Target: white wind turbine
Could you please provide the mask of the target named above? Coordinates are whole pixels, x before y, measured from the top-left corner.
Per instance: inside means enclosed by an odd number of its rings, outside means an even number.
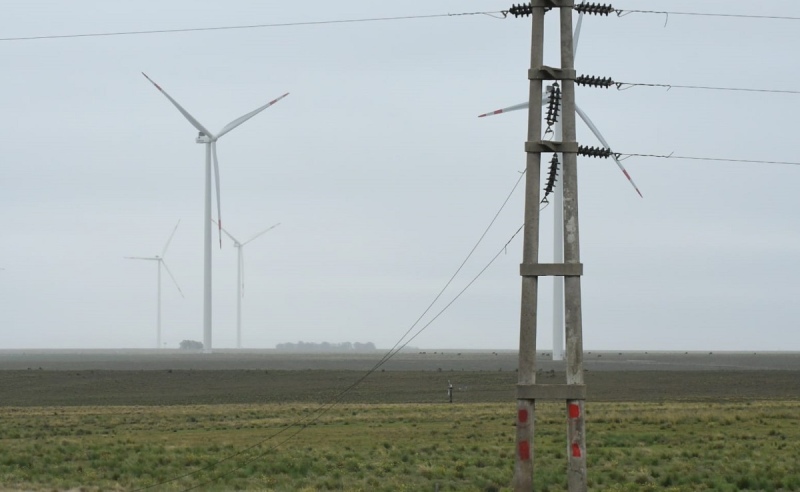
[[[157,342],[156,347],[160,349],[162,346],[161,337],[162,339],[161,316],[161,267],[163,266],[171,278],[182,297],[184,296],[175,278],[164,261],[164,256],[175,234],[180,223],[180,219],[172,232],[161,253],[161,255],[157,255],[153,257],[125,257],[125,259],[156,261],[157,263]]]
[[[244,270],[243,247],[269,231],[280,225],[280,222],[258,233],[246,241],[241,242],[237,239],[224,228],[222,230],[233,242],[238,251],[237,272],[237,348],[242,348],[241,341],[241,303],[244,293]]]
[[[555,276],[554,281],[553,312],[553,360],[563,360],[564,320],[564,290],[563,277]],[[563,204],[563,187],[558,183],[554,189],[554,263],[562,263],[564,251]],[[599,130],[584,111],[576,104],[575,108],[576,112],[581,119],[605,148],[610,149],[609,145]],[[525,102],[491,112],[479,115],[479,118],[529,108],[531,102]],[[610,155],[641,198],[642,194],[618,158],[613,153]],[[577,49],[583,17],[582,12],[578,19],[574,34],[574,54],[577,55]],[[559,142],[562,138],[561,119],[555,124],[555,140]],[[544,106],[549,103],[549,95],[545,94],[540,103]],[[563,158],[559,154],[559,162],[563,162]]]
[[[143,74],[178,110],[199,132],[195,142],[205,144],[206,148],[205,157],[205,180],[204,255],[204,290],[203,313],[203,344],[204,352],[208,353],[212,352],[212,309],[211,244],[212,235],[211,230],[211,165],[213,156],[214,179],[216,186],[216,193],[221,248],[221,216],[219,170],[215,141],[288,95],[287,93],[248,113],[230,122],[215,135],[208,130],[157,84],[145,74]]]

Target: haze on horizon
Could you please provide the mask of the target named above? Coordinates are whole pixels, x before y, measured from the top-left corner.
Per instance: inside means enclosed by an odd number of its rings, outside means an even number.
[[[183,300],[166,275],[162,278],[163,340],[172,349],[183,339],[202,340],[203,148],[195,143],[196,131],[139,73],[144,71],[211,130],[288,91],[291,95],[219,141],[223,224],[235,236],[247,238],[279,221],[281,226],[245,248],[244,348],[270,348],[285,342],[371,342],[388,349],[407,331],[454,272],[496,212],[524,168],[525,111],[479,119],[476,115],[527,100],[530,24],[527,20],[471,16],[420,20],[185,33],[0,42],[5,74],[0,80],[0,141],[3,151],[0,202],[5,217],[0,266],[0,349],[63,348],[152,348],[155,343],[156,266],[122,257],[158,255],[178,218],[182,221],[165,258],[186,296]],[[800,351],[797,273],[800,269],[799,167],[634,158],[623,161],[645,196],[639,198],[611,160],[579,159],[584,346],[586,350],[663,350]],[[576,62],[579,72],[623,81],[800,90],[800,67],[790,60],[800,39],[797,22],[673,16],[639,15],[585,18]],[[639,88],[624,91],[578,88],[577,99],[617,152],[793,161],[800,96]],[[357,0],[276,4],[177,0],[167,5],[83,0],[69,2],[11,0],[0,19],[2,37],[162,29],[503,10],[512,3],[498,0],[448,0],[386,4]],[[409,345],[431,349],[516,349],[518,342],[521,239],[519,235],[478,281]],[[236,251],[225,237],[222,249],[214,248],[214,348],[235,346]],[[423,326],[501,250],[522,222],[523,191],[520,187],[459,277],[417,328]],[[647,9],[800,16],[800,2],[647,1]],[[551,349],[551,280],[540,282],[539,350]],[[552,209],[545,209],[542,218],[540,261],[551,261]],[[556,24],[548,17],[546,64],[557,65]],[[579,124],[580,143],[598,145],[589,132]],[[639,1],[614,1],[617,8],[643,8]]]

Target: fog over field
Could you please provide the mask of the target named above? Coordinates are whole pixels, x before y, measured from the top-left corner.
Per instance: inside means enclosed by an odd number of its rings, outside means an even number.
[[[383,360],[386,352],[380,350],[358,353],[289,353],[273,350],[231,350],[218,350],[212,354],[171,350],[0,350],[0,370],[127,370],[328,370],[367,371]],[[783,370],[800,371],[800,353],[788,352],[691,352],[589,351],[584,353],[584,364],[587,372],[604,371],[769,371]],[[420,349],[399,352],[380,365],[381,370],[400,371],[515,371],[518,366],[517,352],[512,350],[486,351],[459,349]],[[541,351],[537,353],[537,368],[541,371],[564,371],[565,361],[553,361],[551,352]]]

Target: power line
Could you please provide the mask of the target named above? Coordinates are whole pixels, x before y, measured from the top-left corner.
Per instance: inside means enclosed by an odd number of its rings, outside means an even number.
[[[481,12],[469,12],[438,14],[366,18],[295,22],[283,23],[259,24],[193,28],[129,31],[55,35],[49,35],[0,38],[0,42],[6,41],[29,41],[34,40],[100,37],[135,35],[156,34],[179,33],[210,31],[253,29],[287,27],[311,26],[358,23],[441,18],[452,17],[486,15],[491,16],[501,15],[505,17],[506,11],[485,11]]]
[[[620,90],[626,90],[635,87],[660,87],[668,89],[676,88],[689,89],[732,91],[762,93],[800,94],[800,90],[765,89],[716,86],[686,85],[658,83],[623,82],[614,80],[610,77],[601,77],[585,75],[581,75],[574,78],[576,84],[580,86],[586,86],[600,88],[609,88],[613,86]]]
[[[796,161],[781,161],[750,159],[742,159],[694,156],[685,156],[675,155],[674,153],[666,154],[623,153],[613,151],[609,148],[601,147],[591,147],[579,145],[577,154],[581,156],[597,158],[606,158],[615,157],[618,159],[623,156],[628,157],[644,157],[687,160],[723,162],[765,164],[788,165],[800,166],[800,162]]]
[[[620,17],[635,13],[651,14],[692,16],[713,17],[736,18],[751,19],[774,20],[790,20],[795,21],[800,20],[800,17],[787,16],[767,15],[734,14],[718,13],[687,12],[677,11],[634,10],[615,9],[616,14]]]
[[[612,153],[618,157],[622,156],[631,157],[644,157],[670,159],[705,161],[743,163],[767,164],[800,166],[800,162],[788,161],[775,161],[767,160],[745,159],[722,158],[693,156],[683,156],[671,154],[651,154],[629,153]]]
[[[724,87],[708,86],[686,85],[647,83],[617,82],[612,83],[619,90],[626,90],[635,87],[659,87],[668,89],[685,89],[706,90],[729,91],[760,93],[791,94],[797,95],[800,94],[800,90],[761,89],[753,88]]]
[[[612,13],[616,13],[618,17],[622,17],[635,13],[669,15],[735,18],[771,20],[800,20],[800,17],[772,15],[738,14],[734,14],[714,12],[696,12],[653,10],[637,10],[617,9],[610,5],[606,5],[584,1],[571,7],[576,11],[583,14],[606,16]],[[525,3],[518,5],[514,5],[508,10],[503,12],[504,15],[511,13],[514,17],[526,17],[532,15],[534,8],[544,8],[545,12],[550,10],[554,7],[546,6],[541,6],[535,7],[530,3]]]
[[[403,341],[414,329],[440,298],[472,256],[502,212],[525,175],[524,170],[520,175],[498,210],[463,261],[433,300],[411,326],[375,365],[347,387],[327,402],[320,405],[312,415],[295,421],[257,442],[210,464],[187,473],[143,487],[134,489],[134,492],[149,489],[179,480],[213,468],[222,463],[244,454],[259,447],[293,428],[297,429],[284,439],[253,458],[247,460],[238,466],[226,472],[219,474],[208,481],[183,490],[192,490],[214,482],[220,478],[247,465],[288,441],[312,423],[316,421],[341,401],[344,396],[352,390],[403,349],[446,311],[494,262],[513,240],[522,228],[518,229],[489,263],[445,306],[410,338],[404,342]]]
[[[136,35],[181,33],[211,31],[234,30],[325,25],[391,21],[404,20],[432,19],[437,18],[484,15],[504,19],[509,13],[508,9],[498,11],[485,11],[419,15],[329,20],[243,25],[208,27],[129,31],[121,31],[56,35],[24,36],[0,38],[0,42],[81,38]],[[800,17],[713,13],[668,11],[612,9],[620,17],[635,13],[650,14],[719,17],[754,19],[793,20],[800,20]]]

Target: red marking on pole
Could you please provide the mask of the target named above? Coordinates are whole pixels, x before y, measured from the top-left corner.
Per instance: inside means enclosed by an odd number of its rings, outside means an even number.
[[[503,113],[503,110],[501,109],[499,110],[497,110],[492,113],[493,114],[499,114]]]
[[[573,419],[579,418],[580,416],[580,408],[578,405],[573,403],[574,404],[569,404],[568,409],[569,407],[569,417]]]
[[[572,456],[576,458],[580,458],[581,456],[581,450],[580,445],[576,442],[572,444]]]
[[[627,179],[630,180],[631,180],[631,178],[627,171],[623,169],[623,172]]]
[[[525,461],[530,460],[530,445],[528,441],[521,441],[518,446],[519,450],[519,458]]]
[[[518,410],[518,421],[521,423],[526,423],[528,420],[528,413],[527,409],[522,409]]]

